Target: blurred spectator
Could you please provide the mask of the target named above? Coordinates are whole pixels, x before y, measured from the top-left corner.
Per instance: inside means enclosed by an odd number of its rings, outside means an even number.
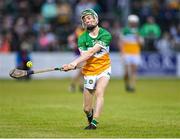
[[[142,25],[142,27],[140,31],[141,35],[145,38],[145,46],[146,46],[145,50],[154,51],[156,50],[154,44],[157,39],[159,39],[159,38],[161,34],[161,30],[158,24],[155,23],[155,19],[151,16],[150,15],[147,19],[147,22],[146,23]]]
[[[0,51],[3,52],[11,52],[19,50],[19,38],[17,34],[12,30],[3,30],[1,34],[0,35]]]
[[[33,47],[33,43],[32,38],[33,40],[32,35],[32,33],[31,32],[28,32],[24,33],[24,36],[22,38],[20,46],[20,50],[24,50],[30,53],[32,51]]]
[[[14,30],[20,38],[24,36],[23,35],[28,31],[28,26],[26,21],[24,17],[19,17],[16,22],[14,28]]]
[[[32,25],[32,29],[36,34],[37,35],[39,33],[41,28],[42,28],[45,24],[46,26],[45,21],[42,15],[40,14],[36,15],[36,16],[35,20]]]
[[[69,3],[65,2],[59,2],[57,6],[57,10],[58,18],[57,19],[59,24],[69,24],[71,19],[72,13],[71,7]]]
[[[46,22],[50,22],[54,21],[57,16],[57,3],[56,5],[55,0],[47,0],[42,6],[42,12],[41,10],[42,15],[44,18]]]
[[[2,24],[3,30],[9,30],[13,28],[13,17],[11,15],[7,15],[7,17],[6,15],[2,21]]]
[[[19,16],[28,17],[30,13],[30,8],[29,1],[25,0],[17,0],[17,7],[19,15]]]
[[[177,10],[180,8],[179,5],[180,7],[179,3],[180,5],[179,0],[166,0],[167,5],[172,9],[177,9]]]
[[[39,46],[39,50],[44,51],[50,51],[57,50],[58,48],[57,39],[54,33],[48,28],[49,29],[45,28],[41,28],[39,36],[38,43],[40,47]]]
[[[173,23],[177,22],[176,19],[177,21],[176,17],[177,11],[173,9],[168,5],[165,5],[163,4],[160,9],[159,14],[159,20],[158,18],[160,25],[161,23],[161,28],[164,30],[168,30],[170,25]],[[164,24],[165,23],[167,24]]]
[[[163,55],[168,55],[172,53],[172,42],[170,36],[168,32],[165,32],[160,40],[157,41],[156,46],[157,49],[159,53],[161,53]]]
[[[152,11],[151,5],[151,1],[143,1],[140,9],[141,9],[139,13],[141,18],[142,18],[142,21],[145,21],[147,17],[151,15]]]
[[[173,37],[173,46],[174,50],[179,51],[180,53],[180,23],[178,26],[174,28],[174,32],[172,28],[171,32]]]
[[[4,13],[13,15],[13,16],[17,15],[18,11],[18,2],[14,0],[1,0],[2,10]]]
[[[46,0],[30,0],[29,2],[31,6],[31,12],[35,13],[36,14],[42,13],[41,12],[41,8],[45,1]]]
[[[141,7],[142,7],[140,2],[136,0],[135,0],[133,1],[132,1],[131,5],[132,9],[131,7],[132,14],[133,13],[137,15],[140,15],[141,13],[141,9],[142,11]]]
[[[101,26],[109,31],[111,30],[110,22],[107,20],[102,20],[100,24],[101,24]]]
[[[113,51],[117,51],[118,49],[118,44],[117,43],[119,39],[121,27],[121,25],[119,21],[115,21],[112,26],[111,30],[110,31],[112,35],[112,38],[110,50]]]
[[[25,32],[33,31],[34,42],[37,42],[33,49],[34,51],[38,50],[41,51],[38,41],[39,41],[39,35],[43,27],[51,26],[51,33],[49,38],[55,38],[58,44],[55,48],[46,50],[53,50],[51,51],[60,50],[67,50],[67,37],[71,32],[75,24],[80,22],[80,19],[79,19],[81,11],[88,8],[92,8],[99,14],[100,18],[106,20],[102,24],[111,31],[114,30],[113,23],[117,20],[124,26],[126,22],[128,13],[130,11],[134,14],[139,15],[140,19],[140,24],[144,24],[144,34],[146,38],[146,44],[145,50],[155,50],[154,44],[161,36],[161,31],[163,32],[170,31],[170,35],[172,35],[173,43],[175,50],[178,50],[179,45],[177,31],[180,18],[179,17],[179,0],[153,0],[149,1],[145,0],[134,0],[129,2],[125,0],[109,0],[105,1],[97,0],[0,0],[0,33],[5,31],[11,33],[10,47],[9,51],[17,51],[20,47],[19,43],[21,42],[23,36]],[[150,16],[157,22],[150,25],[150,23],[146,24],[146,18]],[[1,33],[1,43],[2,45],[2,38],[4,43],[4,36],[5,35]],[[147,35],[147,31],[151,30],[153,35]],[[111,50],[117,50],[113,48],[116,45],[112,44]],[[162,28],[160,29],[154,26],[159,26]],[[170,27],[173,23],[174,27]],[[61,46],[60,49],[56,47]],[[176,35],[173,34],[176,32]]]
[[[173,37],[177,36],[177,29],[176,24],[175,26],[174,24],[170,26],[170,33]]]
[[[101,14],[102,10],[102,7],[98,4],[97,0],[91,0],[93,6],[92,10],[93,9],[98,15]]]
[[[9,31],[5,31],[5,32],[1,34],[0,39],[0,52],[5,53],[9,53],[11,49],[11,44],[12,36],[10,32]]]

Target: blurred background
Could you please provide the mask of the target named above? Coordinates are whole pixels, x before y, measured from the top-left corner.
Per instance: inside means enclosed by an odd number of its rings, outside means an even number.
[[[91,8],[95,10],[99,15],[100,25],[108,30],[112,33],[113,37],[110,48],[112,61],[112,76],[117,77],[121,77],[123,74],[123,69],[121,61],[120,51],[118,47],[118,38],[122,28],[127,25],[127,17],[131,14],[135,14],[139,17],[140,21],[139,25],[141,30],[149,30],[141,35],[145,38],[145,42],[142,48],[142,64],[137,73],[142,76],[180,76],[180,9],[180,4],[179,0],[0,0],[0,78],[9,78],[8,75],[9,70],[15,67],[26,68],[23,64],[32,59],[34,69],[45,68],[55,66],[59,66],[64,63],[69,62],[75,57],[74,53],[75,49],[71,45],[70,40],[71,42],[70,36],[74,33],[78,33],[78,28],[81,23],[80,18],[80,14],[84,9]],[[37,75],[36,77],[65,77],[72,76],[73,73],[61,73],[57,74],[53,73],[49,73],[41,75]],[[143,27],[149,23],[150,23],[157,27],[156,31]]]

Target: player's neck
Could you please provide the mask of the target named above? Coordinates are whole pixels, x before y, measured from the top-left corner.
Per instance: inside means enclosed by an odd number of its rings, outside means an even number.
[[[99,31],[99,27],[97,25],[89,34],[92,38],[96,38],[98,35]]]

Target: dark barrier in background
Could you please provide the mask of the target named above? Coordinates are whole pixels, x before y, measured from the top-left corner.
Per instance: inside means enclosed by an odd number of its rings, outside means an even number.
[[[177,59],[176,54],[172,54],[164,55],[157,53],[143,53],[141,57],[142,58],[142,62],[138,70],[138,74],[141,75],[158,76],[162,76],[166,75],[171,76],[176,76],[177,72]]]

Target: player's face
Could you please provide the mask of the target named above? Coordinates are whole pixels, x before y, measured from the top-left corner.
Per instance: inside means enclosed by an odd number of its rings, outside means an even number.
[[[133,28],[138,27],[138,23],[136,22],[131,22],[129,23],[130,27],[135,27]]]
[[[87,29],[91,30],[97,26],[97,22],[95,18],[91,15],[86,15],[83,19],[83,23],[84,23]]]

